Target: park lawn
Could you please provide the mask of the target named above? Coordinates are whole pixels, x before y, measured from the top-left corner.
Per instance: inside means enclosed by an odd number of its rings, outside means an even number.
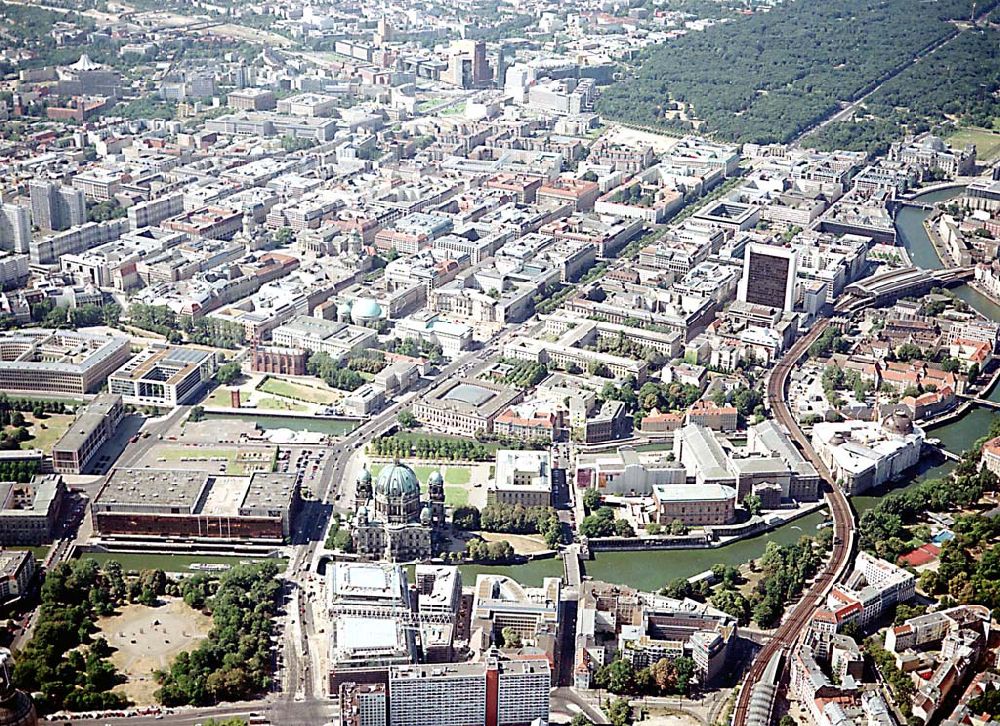
[[[331,404],[340,401],[340,396],[334,392],[312,386],[269,377],[259,386],[258,390],[275,395],[316,404]]]
[[[208,397],[203,401],[202,405],[210,407],[230,408],[231,402],[231,389],[225,388],[220,386],[214,389]]]
[[[970,143],[975,144],[977,149],[977,159],[982,162],[991,161],[1000,156],[1000,133],[977,127],[965,127],[959,129],[946,140],[953,146],[962,147]]]
[[[465,487],[446,485],[445,486],[445,503],[450,506],[455,507],[460,507],[467,506],[469,502],[469,492]]]
[[[660,442],[658,443],[651,443],[638,445],[634,447],[636,451],[644,452],[667,451],[673,451],[673,442]]]
[[[444,102],[446,99],[439,97],[421,100],[417,103],[416,110],[419,112],[426,112]]]
[[[38,563],[42,562],[47,556],[50,549],[50,545],[46,545],[42,546],[13,546],[6,549],[17,551],[22,551],[24,550],[31,551]]]
[[[298,412],[306,411],[309,409],[305,405],[288,399],[269,396],[261,396],[256,402],[256,407],[260,409],[271,410],[293,411]]]
[[[410,431],[399,431],[390,437],[403,441],[415,442],[424,439],[430,441],[443,441],[447,442],[458,441],[467,441],[470,439],[465,437],[436,433],[422,430],[418,428]],[[480,442],[486,449],[493,452],[500,448],[499,444],[495,442]]]
[[[510,543],[514,549],[515,553],[521,555],[528,555],[549,550],[543,537],[537,534],[529,535],[506,533],[499,533],[480,531],[475,533],[487,542],[506,541]]]
[[[444,110],[441,114],[443,116],[456,116],[463,115],[466,110],[466,103],[462,102],[449,107]]]
[[[75,417],[69,414],[48,414],[42,419],[37,419],[29,413],[24,416],[31,438],[21,443],[21,449],[39,449],[46,452],[50,452],[52,447],[65,433],[71,425]]]
[[[245,465],[238,460],[238,450],[234,448],[168,447],[159,447],[153,451],[157,458],[167,460],[158,464],[171,463],[193,464],[197,463],[216,464],[216,459],[226,459],[226,474],[235,476],[246,475]]]
[[[444,478],[446,484],[462,486],[468,485],[471,480],[471,471],[469,467],[459,466],[453,466],[449,465],[446,469]]]

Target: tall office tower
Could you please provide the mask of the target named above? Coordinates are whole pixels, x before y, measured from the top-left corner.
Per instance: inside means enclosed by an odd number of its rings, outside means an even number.
[[[452,42],[449,52],[449,62],[448,67],[441,75],[441,81],[464,88],[479,88],[490,84],[492,78],[489,64],[486,53],[486,45],[484,41],[478,40],[457,40]]]
[[[497,53],[495,73],[494,83],[497,88],[504,89],[507,66],[506,63],[506,47],[502,42],[498,49]]]
[[[44,231],[61,231],[86,222],[86,206],[84,193],[80,190],[42,181],[34,181],[29,184],[32,216],[34,224]]]
[[[745,251],[743,273],[738,288],[738,300],[745,302],[790,311],[794,308],[796,297],[797,251],[789,248],[757,243],[751,243]]]
[[[12,250],[19,253],[27,253],[31,240],[31,219],[29,210],[25,207],[11,203],[4,203],[0,209],[0,250]]]

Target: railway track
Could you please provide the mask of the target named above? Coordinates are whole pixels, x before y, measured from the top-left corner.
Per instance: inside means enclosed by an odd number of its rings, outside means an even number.
[[[850,554],[852,545],[853,515],[847,498],[835,485],[828,469],[818,457],[789,410],[786,398],[787,381],[790,373],[812,344],[829,327],[829,321],[824,319],[816,322],[808,334],[795,343],[775,367],[768,383],[767,397],[774,419],[784,427],[823,478],[826,488],[825,496],[833,519],[834,538],[831,556],[808,590],[777,630],[774,636],[758,653],[746,676],[733,713],[732,723],[736,726],[745,726],[753,689],[760,680],[771,658],[780,651],[788,651],[802,634],[815,609],[822,604],[828,589],[840,576]]]

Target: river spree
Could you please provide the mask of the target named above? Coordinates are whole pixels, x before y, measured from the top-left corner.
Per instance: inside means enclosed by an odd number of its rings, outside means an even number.
[[[584,563],[585,574],[595,579],[632,586],[645,590],[656,590],[672,579],[698,574],[718,563],[741,565],[762,555],[769,541],[788,545],[804,535],[814,535],[826,515],[824,511],[809,515],[764,534],[714,549],[625,552],[597,552],[592,561]],[[928,211],[907,206],[897,215],[897,232],[915,264],[928,269],[939,269],[942,265],[923,227],[923,222],[929,215]],[[948,450],[959,453],[987,431],[993,412],[981,407],[972,407],[961,417],[931,430],[930,435],[940,439]],[[904,489],[922,481],[947,475],[954,465],[951,461],[924,461],[903,486],[884,488],[852,499],[852,505],[859,515],[874,506],[882,495],[895,489]],[[487,568],[492,571],[510,575],[529,585],[539,585],[543,576],[556,576],[562,571],[559,559],[509,567]],[[957,296],[991,319],[1000,319],[1000,308],[967,285],[954,289]],[[955,198],[962,190],[955,188],[919,196],[918,201],[929,203]],[[1000,385],[990,392],[989,399],[1000,402]],[[470,577],[486,568],[467,568],[464,572]]]
[[[824,510],[806,516],[769,532],[714,549],[702,549],[595,553],[593,560],[584,564],[585,574],[595,579],[632,586],[645,590],[656,590],[671,580],[700,573],[719,563],[737,566],[760,557],[770,541],[789,545],[804,535],[814,535],[827,514]],[[904,207],[896,217],[897,234],[916,265],[928,269],[939,269],[942,265],[922,225],[930,213],[920,208]],[[959,453],[987,432],[993,412],[982,407],[972,407],[964,415],[930,431],[930,435],[939,439],[948,450]],[[511,566],[466,565],[460,568],[467,583],[480,573],[506,574],[529,586],[540,585],[544,577],[562,575],[561,559],[552,558]],[[264,429],[287,428],[342,435],[357,426],[355,421],[297,418],[240,413],[239,418],[256,422]],[[967,285],[953,289],[957,296],[991,319],[1000,319],[1000,307]],[[925,460],[907,481],[895,489],[906,488],[922,481],[947,475],[954,466],[953,462]],[[890,487],[852,498],[852,506],[859,515],[873,507],[884,494],[894,489]],[[951,199],[962,191],[956,188],[920,195],[919,202],[930,203]],[[1000,385],[989,393],[989,399],[1000,402]],[[207,414],[209,418],[232,417],[224,414]]]

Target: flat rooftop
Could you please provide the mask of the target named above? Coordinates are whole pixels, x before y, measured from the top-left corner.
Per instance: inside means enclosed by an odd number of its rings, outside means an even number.
[[[256,473],[250,476],[223,476],[204,471],[175,469],[120,468],[113,471],[93,503],[93,511],[107,513],[140,513],[165,515],[240,516],[272,516],[271,511],[288,509],[296,492],[296,474]]]
[[[87,404],[83,410],[60,439],[53,447],[53,451],[62,450],[76,451],[95,431],[104,426],[105,420],[117,406],[121,406],[121,396],[116,394],[100,394]]]
[[[457,412],[466,414],[473,413],[485,416],[497,414],[521,398],[520,392],[492,382],[470,379],[450,379],[437,386],[427,397],[426,403],[448,408]]]
[[[445,400],[462,402],[472,406],[479,407],[483,405],[496,395],[495,392],[477,385],[462,383],[448,391],[442,398]]]
[[[654,496],[658,501],[679,502],[722,501],[730,499],[735,500],[736,492],[734,488],[724,485],[707,483],[702,485],[696,484],[686,484],[654,485]]]
[[[351,563],[339,562],[334,564],[330,570],[330,590],[335,600],[402,601],[404,597],[405,575],[401,567],[395,565],[375,563]]]

